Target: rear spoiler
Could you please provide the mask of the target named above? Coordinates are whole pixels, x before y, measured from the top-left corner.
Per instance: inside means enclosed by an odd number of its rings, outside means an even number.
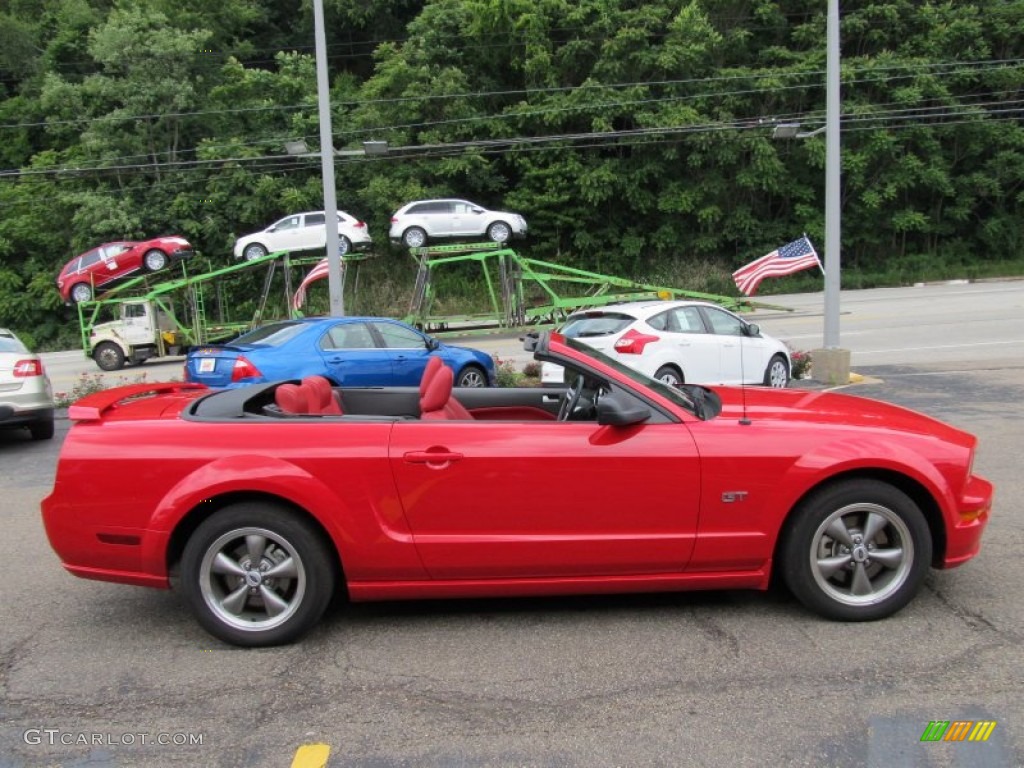
[[[116,387],[108,389],[88,395],[70,406],[68,410],[68,418],[73,421],[92,421],[101,419],[103,413],[122,401],[148,395],[165,394],[208,389],[206,385],[198,383],[167,382],[163,383],[141,383]]]

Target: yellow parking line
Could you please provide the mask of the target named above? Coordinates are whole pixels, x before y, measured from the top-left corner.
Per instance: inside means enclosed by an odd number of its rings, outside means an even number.
[[[292,761],[291,768],[326,768],[327,763],[330,752],[330,746],[326,744],[307,744],[299,747]]]

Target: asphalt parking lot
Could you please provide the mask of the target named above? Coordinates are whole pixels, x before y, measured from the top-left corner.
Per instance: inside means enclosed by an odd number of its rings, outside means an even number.
[[[53,442],[34,443],[19,433],[1,434],[5,569],[0,588],[5,617],[0,646],[0,768],[55,766],[290,766],[302,744],[326,744],[329,766],[795,766],[1024,766],[1024,596],[1021,592],[1024,521],[1015,503],[1024,493],[1020,456],[1024,426],[1024,356],[1011,331],[1000,358],[982,341],[924,361],[909,352],[856,366],[869,381],[846,391],[924,411],[977,434],[981,441],[975,468],[996,484],[996,504],[980,557],[956,570],[930,573],[923,592],[905,611],[881,623],[841,624],[818,620],[783,593],[712,592],[671,595],[339,605],[310,637],[294,647],[244,651],[217,644],[193,622],[178,595],[74,579],[63,572],[42,534],[37,505],[49,490],[65,420]],[[994,721],[990,738],[982,743],[921,742],[931,721]],[[1007,323],[1019,335],[1024,303],[1014,297]],[[927,338],[957,346],[954,335],[933,330]],[[812,311],[779,323],[815,323]],[[851,308],[850,327],[858,314],[874,316],[874,309]]]

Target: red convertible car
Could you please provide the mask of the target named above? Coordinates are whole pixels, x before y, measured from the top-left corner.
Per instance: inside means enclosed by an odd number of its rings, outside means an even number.
[[[68,409],[72,424],[59,460],[53,492],[41,504],[46,533],[67,570],[80,577],[161,588],[179,587],[202,625],[217,638],[239,645],[260,646],[291,642],[313,627],[338,589],[354,601],[371,600],[748,588],[764,589],[778,577],[809,609],[834,620],[871,620],[888,616],[912,600],[928,568],[952,568],[975,556],[990,512],[992,486],[972,471],[976,438],[926,416],[880,402],[827,392],[664,385],[574,340],[547,333],[537,341],[536,356],[567,368],[566,388],[452,388],[452,371],[439,362],[429,366],[419,387],[333,389],[318,377],[219,391],[188,383],[137,384],[89,395]]]
[[[131,241],[122,241],[107,243],[96,247],[76,257],[66,264],[57,278],[57,286],[63,300],[70,304],[94,299],[98,289],[142,271],[153,272],[163,269],[173,260],[190,257],[193,253],[192,245],[182,237],[168,236],[139,242]]]

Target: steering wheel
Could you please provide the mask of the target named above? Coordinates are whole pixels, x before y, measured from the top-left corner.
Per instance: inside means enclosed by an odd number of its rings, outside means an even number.
[[[557,421],[566,421],[570,420],[573,413],[580,400],[584,387],[584,378],[583,374],[578,374],[573,383],[567,391],[565,397],[560,406],[557,417]]]

